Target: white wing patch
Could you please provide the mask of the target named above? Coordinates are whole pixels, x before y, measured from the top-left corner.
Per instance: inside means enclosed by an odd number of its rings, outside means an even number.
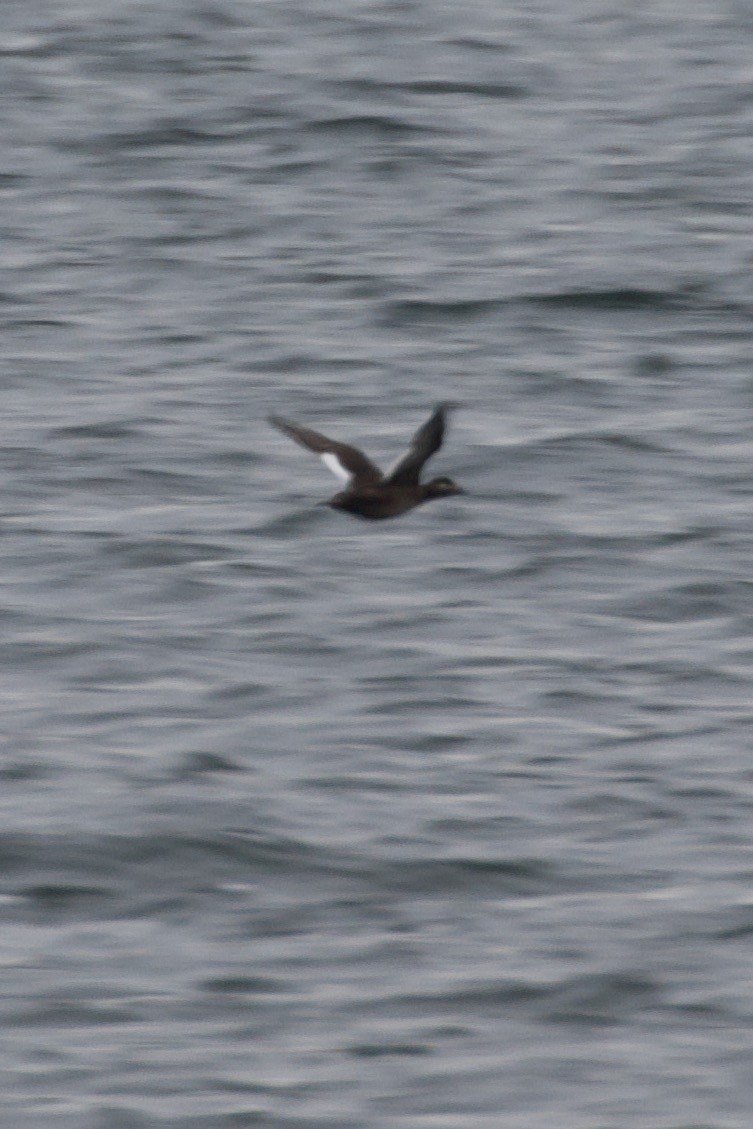
[[[328,469],[337,477],[346,483],[351,481],[352,476],[342,464],[336,455],[332,452],[323,452],[320,457]]]

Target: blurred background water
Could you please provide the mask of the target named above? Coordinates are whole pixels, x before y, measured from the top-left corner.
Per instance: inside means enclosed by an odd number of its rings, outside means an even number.
[[[753,763],[753,469],[753,15],[744,3],[478,0],[206,0],[5,1],[2,10],[2,512],[0,540],[2,970],[3,1126],[54,1129],[749,1129],[753,1106]],[[324,468],[264,423],[272,410],[358,443],[385,466],[440,399],[460,400],[448,441],[429,469],[454,476],[469,494],[374,526],[315,506],[337,487]]]

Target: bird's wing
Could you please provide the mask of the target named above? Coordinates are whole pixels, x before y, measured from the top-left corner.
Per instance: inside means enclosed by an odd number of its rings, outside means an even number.
[[[348,483],[369,484],[375,483],[382,480],[381,471],[358,449],[349,445],[332,440],[313,430],[291,422],[277,416],[270,416],[269,422],[302,446],[318,454],[328,469],[344,482]]]
[[[416,432],[411,441],[409,449],[385,474],[385,484],[417,484],[423,464],[441,447],[445,431],[446,414],[451,405],[445,403],[437,406],[430,417]]]

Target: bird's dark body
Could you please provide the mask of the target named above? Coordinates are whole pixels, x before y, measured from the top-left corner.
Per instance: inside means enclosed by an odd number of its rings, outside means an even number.
[[[373,488],[356,491],[347,490],[339,493],[329,500],[326,504],[335,509],[339,509],[369,520],[378,520],[399,516],[433,498],[460,493],[460,489],[456,487],[450,490],[433,490],[435,483],[449,483],[449,479],[439,479],[426,484],[419,484],[419,492],[409,488],[396,489],[386,484],[383,488],[376,484]]]
[[[420,483],[420,473],[425,463],[440,447],[444,436],[447,405],[438,406],[414,436],[408,451],[386,477],[359,449],[330,439],[317,432],[277,417],[271,417],[270,422],[301,445],[319,454],[331,470],[348,481],[348,487],[323,504],[368,520],[380,520],[398,516],[433,498],[445,497],[464,492],[450,478],[442,477],[433,479],[426,483]]]
[[[371,489],[356,491],[348,490],[338,493],[326,503],[330,508],[341,510],[368,520],[377,520],[397,516],[412,508],[413,503],[395,495],[385,496],[385,492],[375,487]]]

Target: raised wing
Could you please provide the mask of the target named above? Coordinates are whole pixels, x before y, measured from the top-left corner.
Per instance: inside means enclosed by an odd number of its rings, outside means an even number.
[[[382,480],[382,473],[360,450],[349,445],[332,440],[313,430],[291,422],[277,416],[270,416],[269,422],[300,445],[318,454],[329,470],[345,483],[372,484]]]
[[[446,414],[451,405],[446,402],[437,406],[430,417],[417,431],[413,437],[408,452],[385,474],[385,484],[415,485],[418,481],[421,470],[426,462],[441,446],[445,434]]]

